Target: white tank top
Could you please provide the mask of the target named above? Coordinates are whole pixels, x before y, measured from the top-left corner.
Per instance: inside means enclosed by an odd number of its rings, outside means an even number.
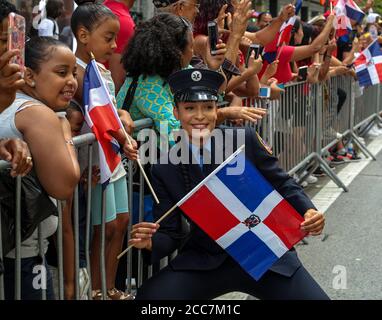
[[[15,101],[10,106],[0,113],[0,137],[5,138],[19,138],[23,141],[23,136],[17,128],[15,124],[15,117],[17,113],[36,104],[41,105],[41,102],[23,93],[17,93]],[[21,247],[21,258],[27,258],[36,256],[39,254],[38,235],[38,230],[37,228],[29,238],[22,242]],[[41,226],[43,242],[43,248],[44,254],[46,253],[48,246],[47,238],[54,234],[57,228],[58,220],[56,216],[51,216],[41,222]],[[7,254],[7,258],[15,258],[15,251],[14,249]]]

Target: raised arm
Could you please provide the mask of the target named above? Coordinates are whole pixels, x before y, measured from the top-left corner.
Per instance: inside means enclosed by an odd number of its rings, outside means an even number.
[[[244,34],[248,24],[248,20],[251,16],[251,0],[244,0],[239,3],[235,0],[233,2],[235,9],[233,16],[232,21],[231,33],[227,42],[227,51],[225,56],[227,60],[232,61],[230,62],[235,63],[238,54],[240,42]]]
[[[279,16],[273,20],[271,24],[265,28],[254,33],[248,32],[245,33],[245,36],[249,38],[253,43],[258,43],[264,46],[272,42],[277,35],[281,28],[282,24],[295,14],[295,7],[291,4],[287,4],[289,5],[284,6]]]
[[[312,57],[315,53],[319,52],[322,47],[324,46],[328,39],[330,33],[333,27],[333,22],[335,17],[332,13],[328,18],[325,26],[323,30],[314,40],[311,44],[303,46],[299,46],[295,47],[294,53],[293,53],[291,61],[300,61],[309,57]]]

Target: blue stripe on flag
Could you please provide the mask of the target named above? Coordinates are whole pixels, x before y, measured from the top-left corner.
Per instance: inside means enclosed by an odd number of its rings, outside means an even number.
[[[111,143],[112,148],[115,153],[118,154],[121,150],[121,148],[117,140],[113,139],[110,143]]]
[[[245,206],[252,212],[257,208],[264,199],[274,190],[270,184],[263,177],[250,161],[245,158],[245,154],[242,153],[237,156],[237,162],[231,162],[231,164],[227,164],[223,169],[219,171],[216,175]],[[229,175],[226,168],[233,168],[241,164],[245,164],[244,171],[241,175]]]
[[[367,68],[365,68],[365,69],[358,72],[357,71],[357,76],[359,83],[360,86],[363,87],[373,85],[369,72]]]
[[[365,15],[362,11],[355,10],[353,7],[346,5],[346,13],[347,17],[360,23],[363,19]]]
[[[382,56],[382,52],[380,44],[379,45],[378,41],[376,41],[371,45],[370,45],[368,49],[372,57]]]
[[[300,11],[302,6],[303,0],[297,0],[295,7],[295,15],[298,15]]]
[[[275,52],[267,52],[263,54],[263,56],[264,60],[265,60],[270,64],[274,62],[276,60],[277,56],[277,51],[273,51]]]
[[[84,77],[83,92],[83,105],[85,106],[89,105],[90,101],[89,100],[89,91],[92,89],[101,87],[101,84],[98,78],[95,68],[98,68],[94,60],[93,60],[87,65]]]
[[[241,266],[244,269],[254,278],[258,281],[264,273],[279,259],[264,242],[259,239],[252,231],[248,231],[232,244],[225,249]]]

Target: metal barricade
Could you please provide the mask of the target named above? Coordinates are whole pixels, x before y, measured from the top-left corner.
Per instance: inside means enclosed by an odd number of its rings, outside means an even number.
[[[381,86],[376,86],[368,87],[363,89],[359,87],[356,83],[354,87],[355,93],[355,99],[354,122],[354,130],[358,129],[365,124],[372,122],[375,118],[376,115],[381,109],[379,105],[380,101],[380,96]]]
[[[292,175],[298,172],[303,172],[297,182],[301,182],[319,166],[341,187],[347,192],[346,187],[334,173],[323,159],[323,153],[338,141],[337,131],[342,131],[344,135],[350,133],[351,111],[351,102],[348,98],[338,109],[338,98],[331,96],[330,91],[337,91],[341,87],[351,91],[351,82],[346,78],[335,78],[323,84],[311,84],[304,82],[289,84],[285,86],[285,92],[278,101],[267,101],[268,109],[268,116],[256,125],[259,133],[273,148],[274,153],[279,159],[280,166]],[[247,105],[249,99],[245,99],[242,105]]]
[[[351,122],[351,102],[352,80],[350,77],[338,76],[324,82],[320,85],[322,89],[322,136],[321,143],[322,153],[337,143],[343,136],[348,135],[351,127],[350,120]]]
[[[73,207],[73,213],[70,208],[66,208],[65,202],[57,201],[58,215],[58,225],[56,241],[57,247],[57,260],[58,264],[57,281],[55,288],[58,293],[57,298],[61,300],[64,299],[64,249],[63,214],[73,214],[74,251],[75,291],[75,299],[79,300],[81,297],[79,254],[80,250],[79,243],[80,232],[79,227],[79,198],[78,193],[79,185],[74,190]],[[16,215],[15,230],[16,236],[15,257],[15,300],[21,300],[21,294],[22,275],[21,268],[21,177],[17,177],[16,186]],[[85,235],[82,235],[85,239],[86,268],[89,279],[91,285],[90,255],[91,229],[91,183],[92,171],[88,170],[87,180],[86,219],[86,228]],[[106,271],[104,259],[105,259],[105,201],[103,201],[102,237],[100,248],[100,253],[101,277],[103,298],[106,298]],[[87,134],[73,138],[76,149],[87,148],[87,167],[92,168],[92,146],[95,141],[94,134]],[[152,127],[152,122],[149,118],[134,122],[137,131],[145,128]],[[128,182],[130,213],[133,213],[132,190],[133,181],[132,176],[132,170],[130,170]],[[126,268],[128,271],[128,289],[131,289],[131,278],[132,262],[130,256]],[[4,274],[0,275],[0,300],[4,300]],[[41,228],[39,225],[38,230],[38,242],[41,250],[43,241]],[[3,261],[1,230],[1,210],[0,213],[0,260]],[[9,164],[0,160],[0,171],[9,168]],[[140,219],[143,211],[142,197],[140,197]],[[90,300],[92,289],[90,285],[87,296]],[[45,259],[44,252],[40,251],[39,255],[42,257],[42,262]],[[41,299],[46,300],[46,294],[43,289]],[[129,235],[132,225],[131,220],[127,232]],[[140,191],[143,195],[143,183]],[[64,208],[68,211],[63,212]],[[143,179],[141,178],[141,184]]]
[[[379,116],[381,112],[380,99],[382,86],[367,87],[361,96],[361,91],[357,90],[355,82],[348,77],[336,77],[324,83],[315,84],[301,83],[290,84],[285,87],[285,92],[278,101],[260,100],[249,98],[244,99],[243,105],[251,107],[264,107],[268,109],[268,116],[254,124],[244,124],[253,126],[273,147],[274,154],[279,157],[280,165],[291,174],[309,169],[307,175],[319,166],[341,187],[346,191],[347,189],[330,168],[323,158],[328,149],[339,141],[340,137],[348,137],[361,146],[361,151],[367,156],[374,157],[358,139],[355,133],[365,125],[381,120]],[[88,169],[87,176],[88,183],[86,191],[81,190],[86,194],[85,231],[80,231],[79,221],[80,215],[79,187],[74,191],[73,212],[75,291],[75,299],[80,299],[86,296],[90,300],[92,295],[90,262],[91,258],[91,188],[92,172]],[[64,239],[63,220],[71,211],[64,202],[58,201],[58,226],[56,239],[58,267],[56,287],[59,299],[64,299],[65,276],[64,263]],[[21,178],[18,176],[16,184],[16,248],[15,271],[15,299],[21,299],[21,206]],[[94,138],[93,133],[74,138],[75,145],[78,150],[85,150],[87,167],[92,168],[92,158]],[[102,234],[100,246],[100,263],[102,291],[102,297],[106,299],[105,234],[105,208],[103,208],[102,221]],[[86,295],[81,291],[85,288],[80,283],[82,273],[79,263],[80,257],[79,236],[85,237],[85,252],[86,268],[89,284]],[[139,288],[145,279],[153,274],[154,266],[148,266],[146,271],[141,254],[138,250],[138,262],[135,282]],[[134,208],[133,197],[133,164],[129,160],[128,185],[130,220],[127,232],[129,236],[132,226]],[[139,180],[138,210],[139,221],[143,221],[145,212],[144,199],[144,180],[141,173]],[[133,271],[132,259],[133,253],[131,249],[127,254],[126,273],[127,273],[126,288],[130,293],[133,287],[132,275]],[[153,126],[150,118],[135,122],[137,130]],[[0,300],[4,299],[4,276],[0,274]],[[0,259],[3,260],[1,229],[1,210],[0,213]],[[173,256],[162,260],[160,267],[164,267]],[[1,160],[0,171],[10,165]],[[42,249],[42,236],[39,231],[40,249]],[[47,298],[43,290],[41,299]],[[44,259],[44,254],[41,250],[40,254]],[[0,194],[0,204],[2,199]]]
[[[315,125],[314,121],[315,117],[316,104],[315,97],[316,86],[301,82],[285,86],[285,92],[279,101],[272,101],[269,111],[269,120],[271,124],[267,127],[271,129],[268,133],[269,139],[272,143],[274,150],[274,154],[279,157],[280,164],[284,169],[292,174],[298,170],[297,166],[302,164],[314,151]]]

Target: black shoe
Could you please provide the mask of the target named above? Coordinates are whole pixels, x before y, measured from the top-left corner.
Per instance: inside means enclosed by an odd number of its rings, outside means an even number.
[[[326,173],[320,168],[322,167],[318,167],[313,173],[313,175],[317,177],[321,177],[326,176]]]

